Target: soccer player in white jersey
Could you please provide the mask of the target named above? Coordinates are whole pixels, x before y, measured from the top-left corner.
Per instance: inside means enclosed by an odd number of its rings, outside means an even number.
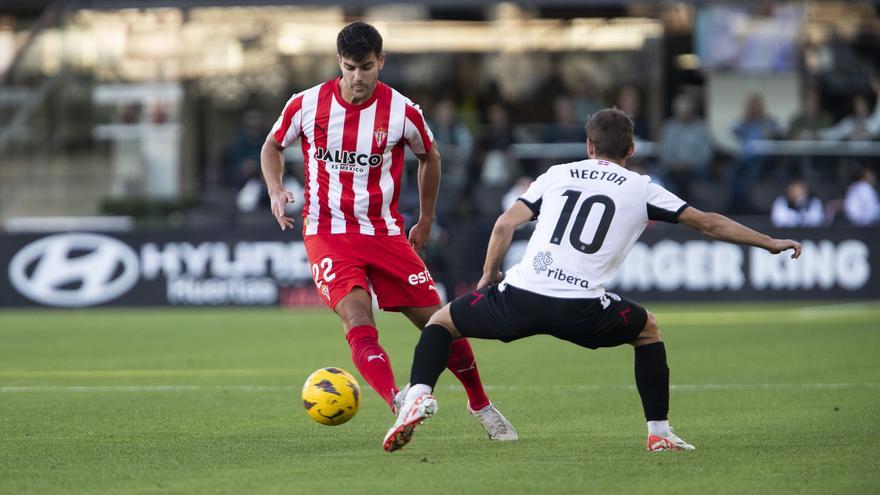
[[[386,451],[398,450],[410,441],[414,428],[437,410],[437,401],[431,394],[448,355],[449,343],[463,337],[494,339],[507,342],[543,333],[592,349],[630,344],[635,348],[635,380],[648,424],[647,450],[655,451],[695,449],[671,431],[668,421],[669,379],[665,348],[654,316],[637,304],[604,289],[650,220],[683,223],[711,238],[763,248],[774,254],[793,249],[792,259],[800,256],[801,245],[793,240],[772,239],[719,214],[701,212],[644,176],[625,169],[626,159],[633,154],[633,123],[625,113],[611,108],[594,113],[587,126],[589,160],[552,166],[497,220],[490,239],[482,277],[475,291],[448,304],[432,316],[416,347],[409,388],[396,421],[386,435],[383,446]],[[534,218],[538,221],[522,260],[504,275],[499,270],[516,228]]]
[[[318,293],[342,321],[355,366],[363,377],[396,413],[402,398],[395,381],[389,357],[378,341],[370,290],[375,292],[380,308],[403,313],[421,330],[441,303],[431,275],[417,253],[430,235],[440,177],[440,157],[420,108],[402,94],[377,80],[385,60],[380,33],[370,24],[355,22],[342,29],[337,38],[337,58],[342,75],[291,96],[262,147],[261,166],[270,197],[271,209],[282,230],[293,227],[293,219],[285,215],[284,205],[294,201],[293,194],[283,188],[283,149],[301,138],[305,180],[303,236]],[[447,365],[463,385],[468,397],[468,409],[481,423],[492,440],[516,440],[516,431],[485,395],[469,342],[462,339],[450,345]],[[405,146],[409,147],[419,160],[420,217],[407,237],[397,203],[400,192]]]

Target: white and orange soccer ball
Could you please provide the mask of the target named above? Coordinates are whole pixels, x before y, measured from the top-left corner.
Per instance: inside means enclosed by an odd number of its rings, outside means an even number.
[[[358,382],[350,373],[340,368],[332,367],[326,367],[313,372],[307,379],[303,387],[302,394],[303,405],[310,417],[319,423],[332,426],[340,425],[348,421],[355,416],[359,408],[361,392]]]

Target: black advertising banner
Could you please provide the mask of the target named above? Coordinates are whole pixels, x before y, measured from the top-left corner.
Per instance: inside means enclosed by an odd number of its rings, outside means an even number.
[[[57,307],[124,306],[323,306],[321,296],[314,290],[313,271],[321,269],[310,265],[299,233],[258,230],[203,231],[163,230],[120,233],[73,232],[29,234],[0,234],[0,258],[3,270],[0,280],[0,307],[50,306]],[[798,239],[805,245],[802,257],[793,261],[786,255],[775,256],[756,248],[744,247],[706,239],[682,226],[651,226],[633,248],[609,288],[638,300],[755,300],[880,298],[880,233],[875,229],[842,228],[787,230],[769,233],[774,236]],[[443,245],[431,248],[427,261],[442,295],[470,292],[478,279],[492,223],[470,221],[450,229]],[[525,230],[517,232],[505,265],[516,262],[524,250],[530,232]]]
[[[265,231],[251,232],[239,230],[227,232],[166,230],[125,233],[100,233],[72,232],[52,234],[7,235],[0,238],[0,256],[5,266],[0,293],[0,304],[7,306],[31,306],[86,307],[100,305],[129,306],[214,306],[233,305],[260,306],[284,304],[306,306],[323,304],[313,288],[312,272],[299,234]]]
[[[760,300],[880,298],[880,234],[876,230],[851,228],[835,229],[791,229],[767,232],[773,237],[797,239],[803,246],[802,256],[794,261],[789,254],[773,255],[763,249],[736,245],[708,239],[680,225],[656,230],[648,229],[633,247],[608,288],[635,299],[656,301],[705,300]],[[523,249],[526,241],[519,241]]]

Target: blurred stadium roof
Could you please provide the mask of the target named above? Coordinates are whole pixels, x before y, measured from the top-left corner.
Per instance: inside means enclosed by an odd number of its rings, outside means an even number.
[[[5,0],[0,3],[0,12],[39,12],[51,4],[55,4],[69,9],[86,8],[100,9],[109,8],[117,9],[126,8],[177,7],[237,6],[278,5],[290,6],[303,5],[327,6],[338,5],[349,7],[363,7],[394,4],[398,3],[402,4],[413,3],[402,0],[347,0],[343,1],[333,0]],[[640,0],[511,0],[504,2],[497,0],[422,0],[416,3],[430,7],[477,7],[481,5],[491,5],[501,3],[510,3],[528,7],[562,7],[575,8],[604,7],[628,5],[643,5],[653,3]],[[683,0],[678,3],[693,4],[713,3],[715,0]],[[736,3],[768,3],[762,0],[744,0]]]

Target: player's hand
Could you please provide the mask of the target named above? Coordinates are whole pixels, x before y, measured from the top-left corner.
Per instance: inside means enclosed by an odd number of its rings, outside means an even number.
[[[773,254],[778,254],[789,249],[794,251],[791,256],[792,259],[796,259],[800,256],[802,247],[800,243],[790,239],[773,239],[770,244],[770,246],[766,249]]]
[[[477,290],[481,289],[490,285],[496,284],[502,282],[505,275],[499,270],[494,271],[496,272],[484,273],[477,285]]]
[[[414,250],[418,253],[427,242],[430,236],[432,226],[432,222],[428,221],[419,220],[410,230],[408,239]]]
[[[282,231],[288,228],[293,228],[294,224],[294,218],[285,216],[285,206],[289,203],[294,203],[295,201],[293,194],[285,189],[281,189],[279,190],[269,192],[271,213],[272,212],[280,226]]]

